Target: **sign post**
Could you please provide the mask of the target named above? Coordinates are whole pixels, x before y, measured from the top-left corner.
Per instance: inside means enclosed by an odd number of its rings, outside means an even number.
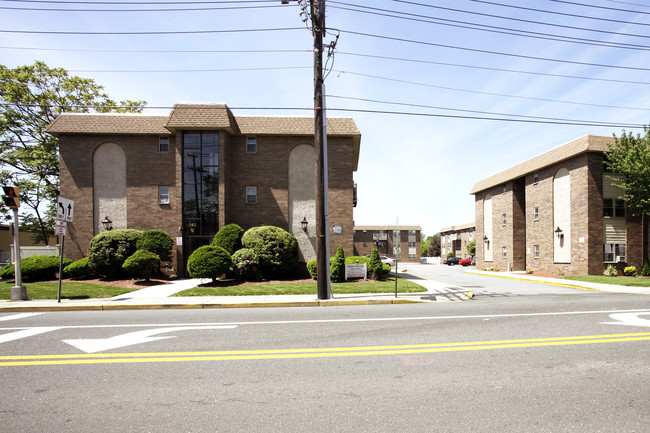
[[[59,276],[58,289],[57,302],[60,303],[61,299],[62,277],[63,273],[63,257],[65,237],[67,232],[67,222],[72,222],[74,213],[74,201],[59,197],[57,201],[57,212],[55,226],[55,234],[61,236],[60,249],[60,255]]]
[[[5,205],[12,209],[14,218],[14,228],[13,232],[14,240],[14,277],[15,285],[11,289],[11,301],[23,301],[28,299],[26,287],[22,285],[20,241],[20,234],[18,210],[20,205],[19,190],[18,186],[3,186],[3,201]]]

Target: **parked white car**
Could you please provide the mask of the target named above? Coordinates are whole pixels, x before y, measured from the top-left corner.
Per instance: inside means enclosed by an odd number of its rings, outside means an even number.
[[[395,266],[395,260],[387,255],[385,254],[380,254],[380,259],[382,263],[387,264],[392,267]]]

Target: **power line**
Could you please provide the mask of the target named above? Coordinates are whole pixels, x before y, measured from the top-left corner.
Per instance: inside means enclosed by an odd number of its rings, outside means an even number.
[[[384,80],[406,84],[454,91],[466,93],[487,95],[528,100],[566,104],[584,106],[590,106],[602,108],[609,108],[648,111],[648,108],[638,107],[627,107],[602,104],[585,103],[573,101],[558,100],[546,98],[530,97],[497,93],[477,91],[449,87],[397,79],[375,75],[345,71],[335,70],[334,72]]]
[[[530,119],[554,121],[566,121],[566,119],[538,116],[493,112],[475,110],[461,109],[437,106],[386,101],[363,98],[358,98],[346,96],[331,95],[327,95],[328,97],[336,99],[343,99],[382,104],[421,108],[434,109],[459,112],[481,114],[495,116],[506,116],[515,118]],[[586,123],[596,123],[600,125],[608,123],[612,123],[612,125],[620,125],[615,123],[585,120],[574,120]]]
[[[61,35],[166,35],[189,34],[210,34],[227,33],[266,32],[283,31],[304,30],[304,27],[294,27],[292,28],[277,28],[255,29],[242,29],[220,30],[202,30],[180,31],[154,31],[132,32],[92,32],[70,31],[51,31],[29,30],[0,30],[0,33],[38,34]]]
[[[278,0],[215,0],[193,1],[104,1],[100,0],[96,1],[46,0],[3,0],[7,2],[28,3],[55,4],[107,4],[130,5],[147,5],[158,4],[163,5],[172,4],[177,4],[181,5],[188,4],[227,4],[250,3],[276,3]]]
[[[430,42],[372,34],[341,29],[341,31],[347,33],[355,35],[368,37],[422,45],[439,47],[479,53],[526,59],[560,63],[569,64],[610,68],[641,71],[650,71],[650,68],[645,68],[628,66],[612,65],[557,59],[501,52],[497,51],[477,49]]]
[[[618,83],[629,84],[650,85],[650,82],[612,79],[571,75],[519,70],[472,65],[433,61],[429,60],[404,58],[357,53],[338,51],[337,54],[372,58],[380,59],[428,64],[466,68],[471,69],[488,70],[493,71],[535,75],[562,78],[567,78]]]
[[[553,2],[566,4],[575,5],[583,7],[592,8],[602,10],[607,10],[614,11],[631,13],[638,14],[650,14],[650,12],[648,12],[633,10],[624,9],[608,7],[604,6],[587,4],[581,3],[562,0],[547,0]]]
[[[366,54],[353,52],[337,51],[338,55],[362,57],[387,60],[464,68],[532,75],[560,78],[568,78],[582,80],[608,82],[625,84],[650,85],[650,81],[638,81],[592,77],[521,70],[455,63],[434,61],[430,60]],[[135,54],[146,53],[163,54],[178,53],[195,54],[200,53],[207,54],[211,53],[240,54],[265,54],[298,53],[311,54],[314,50],[306,49],[253,50],[168,50],[138,50],[116,49],[86,49],[64,48],[24,47],[18,47],[0,46],[0,49],[17,50],[51,51],[56,52],[85,52],[108,53],[130,53]],[[213,72],[219,70],[211,69],[178,69],[174,70],[142,70],[138,72]],[[102,71],[96,70],[70,70],[78,72],[136,72],[119,70]],[[293,67],[285,67],[288,69]]]
[[[61,8],[46,8],[24,7],[14,7],[0,6],[0,9],[8,10],[25,11],[50,12],[117,12],[121,13],[126,12],[182,12],[201,11],[224,10],[260,9],[267,8],[282,8],[285,6],[281,4],[276,4],[272,5],[242,6],[201,7],[187,8],[183,7],[175,8],[136,9],[95,9]]]
[[[620,33],[603,30],[578,27],[532,20],[512,17],[507,17],[502,15],[483,13],[475,11],[470,11],[433,5],[414,2],[410,1],[392,0],[392,1],[436,9],[462,13],[471,15],[482,16],[490,18],[513,21],[563,28],[610,34],[637,37],[648,37],[645,35],[634,34],[628,33],[622,34]],[[548,13],[554,13],[549,11]]]
[[[650,46],[643,45],[604,41],[592,39],[571,37],[567,36],[502,27],[441,18],[389,10],[385,9],[355,5],[349,5],[351,6],[370,10],[361,10],[347,7],[337,6],[330,6],[331,8],[373,15],[444,26],[501,34],[537,39],[596,46],[601,46],[613,48],[641,50],[650,50]],[[333,1],[330,3],[339,4],[346,4],[339,2]],[[395,14],[405,15],[406,16],[393,15]]]
[[[518,119],[498,117],[467,116],[461,115],[452,115],[429,113],[424,113],[397,111],[358,109],[352,108],[338,108],[328,107],[325,111],[346,112],[351,112],[371,114],[381,114],[420,117],[447,118],[473,120],[481,120],[524,123],[561,125],[621,128],[626,128],[643,129],[644,125],[628,123],[617,123],[563,119],[553,120],[531,119]],[[313,112],[314,108],[296,107],[234,107],[228,107],[232,110],[253,110],[276,111],[308,111]],[[94,106],[71,105],[68,106],[8,103],[0,102],[0,106],[35,107],[44,107],[66,109],[72,110],[75,109],[94,109]],[[143,107],[146,109],[171,109],[175,107],[170,106],[155,106],[151,107]],[[176,107],[183,109],[190,109],[194,107]],[[119,106],[113,107],[102,107],[105,108],[124,108]],[[213,107],[201,107],[204,108],[213,109]]]
[[[650,26],[648,23],[640,23],[620,20],[596,17],[553,11],[549,11],[541,9],[532,8],[521,6],[517,6],[482,0],[468,0],[476,3],[480,3],[515,9],[551,14],[576,18],[600,21],[624,24],[629,24],[643,26]],[[412,2],[403,0],[391,0],[393,1],[403,3],[407,3],[416,4]],[[419,4],[421,6],[425,5]]]

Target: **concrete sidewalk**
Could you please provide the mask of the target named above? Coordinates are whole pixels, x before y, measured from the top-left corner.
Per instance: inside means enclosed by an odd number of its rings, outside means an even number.
[[[464,272],[479,275],[535,282],[592,291],[627,294],[650,294],[650,287],[640,287],[586,282],[557,278],[552,278],[536,276],[533,274],[526,274],[522,272],[500,272],[473,270],[468,270]],[[616,277],[619,278],[626,278],[624,277]]]
[[[282,307],[303,307],[382,304],[401,304],[464,301],[472,298],[474,294],[471,290],[413,276],[402,271],[400,275],[413,283],[426,288],[427,292],[409,293],[398,293],[397,298],[394,293],[372,294],[334,294],[333,299],[319,300],[313,295],[224,296],[184,297],[173,297],[175,293],[198,286],[209,280],[193,279],[176,280],[169,283],[137,290],[111,298],[77,299],[63,299],[60,303],[55,300],[40,300],[16,301],[0,300],[0,312],[67,311],[133,310],[154,309],[196,309],[219,308]],[[472,270],[466,272],[480,275],[529,281],[587,290],[616,293],[641,294],[650,294],[650,288],[611,285],[542,277],[521,273],[492,272]]]
[[[55,300],[44,300],[12,301],[0,300],[0,312],[67,311],[133,310],[152,309],[195,309],[218,308],[275,307],[286,307],[295,306],[302,307],[381,304],[400,304],[466,300],[472,297],[473,293],[465,289],[451,288],[443,284],[411,277],[409,281],[427,288],[427,292],[407,293],[399,293],[396,298],[394,293],[370,294],[334,294],[333,299],[321,300],[312,295],[227,296],[177,297],[171,296],[181,291],[199,286],[209,280],[194,279],[176,280],[166,284],[136,290],[111,298],[75,299],[62,299],[60,303]]]

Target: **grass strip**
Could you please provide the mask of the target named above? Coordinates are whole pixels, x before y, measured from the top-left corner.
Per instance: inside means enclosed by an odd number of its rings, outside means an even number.
[[[95,283],[73,282],[64,282],[62,285],[61,295],[62,299],[78,299],[101,298],[107,298],[120,295],[135,290],[130,288],[121,288]],[[28,298],[31,300],[42,299],[57,299],[58,295],[58,282],[34,282],[32,283],[22,283],[27,289]],[[15,282],[4,282],[0,284],[0,299],[11,299],[11,289]]]

